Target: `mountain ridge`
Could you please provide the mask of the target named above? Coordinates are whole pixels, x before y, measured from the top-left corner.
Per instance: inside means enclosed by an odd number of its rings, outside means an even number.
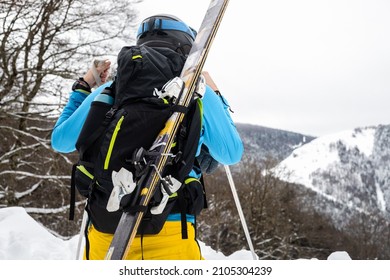
[[[242,123],[237,123],[236,126],[239,133],[244,144],[245,152],[246,155],[259,160],[264,160],[269,157],[279,161],[283,160],[295,150],[296,148],[308,143],[316,138],[316,137],[299,133],[268,127],[257,125]]]
[[[312,203],[318,211],[322,212],[334,219],[338,227],[345,227],[345,223],[340,221],[351,220],[353,216],[359,215],[378,216],[386,219],[390,217],[390,168],[388,164],[390,157],[390,125],[380,125],[358,128],[317,138],[312,142],[293,151],[291,155],[279,163],[275,170],[275,174],[281,174],[280,179],[303,186],[317,193],[317,206]],[[351,219],[340,218],[350,215]]]

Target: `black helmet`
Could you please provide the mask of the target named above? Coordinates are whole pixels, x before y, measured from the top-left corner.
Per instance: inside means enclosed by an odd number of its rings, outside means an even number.
[[[139,46],[144,45],[152,47],[166,47],[184,55],[188,55],[196,36],[196,31],[175,16],[161,14],[163,15],[157,15],[146,18],[140,25],[137,34],[137,45]]]

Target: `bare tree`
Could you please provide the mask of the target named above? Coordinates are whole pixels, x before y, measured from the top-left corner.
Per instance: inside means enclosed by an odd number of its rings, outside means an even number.
[[[124,44],[131,44],[137,15],[134,6],[142,0],[109,0],[105,1],[85,0],[10,0],[0,2],[0,129],[2,137],[0,148],[0,206],[10,206],[17,205],[25,207],[30,213],[35,213],[38,219],[47,219],[46,214],[66,213],[69,206],[68,192],[70,168],[74,155],[55,154],[50,145],[50,134],[56,118],[66,99],[73,79],[84,73],[95,56],[115,56]],[[51,228],[55,229],[64,234],[70,233],[68,228],[59,228],[53,219]]]

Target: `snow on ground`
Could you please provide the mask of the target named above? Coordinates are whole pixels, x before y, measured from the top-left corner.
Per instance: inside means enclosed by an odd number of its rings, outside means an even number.
[[[368,279],[375,275],[377,279],[382,279],[388,269],[388,262],[372,261],[365,261],[363,265],[358,261],[352,261],[347,252],[334,252],[328,257],[328,261],[320,261],[316,259],[309,260],[279,261],[257,261],[252,259],[252,254],[245,250],[238,251],[229,256],[217,252],[200,242],[203,255],[207,262],[188,261],[148,261],[146,266],[140,261],[123,262],[119,261],[102,262],[96,261],[83,262],[70,260],[75,260],[78,241],[78,235],[68,240],[63,240],[54,236],[44,227],[29,216],[25,209],[20,207],[0,208],[0,274],[5,279],[28,279],[51,280],[56,278],[60,275],[77,279],[81,277],[89,277],[95,279],[126,279],[122,277],[131,275],[122,273],[127,269],[141,271],[140,274],[130,274],[137,275],[137,279],[183,279],[181,275],[186,274],[171,274],[176,271],[201,271],[202,274],[189,274],[188,279],[209,279],[213,275],[218,275],[230,279],[237,279],[241,277],[248,279],[258,279],[260,275],[272,277],[270,279],[290,279],[308,280],[318,276],[322,279]],[[240,268],[249,273],[244,275],[234,276],[233,272]],[[158,271],[164,274],[152,278],[149,273]],[[249,274],[257,269],[257,272],[266,274]],[[332,260],[344,260],[344,262],[332,262]]]
[[[26,212],[24,208],[18,207],[0,208],[0,260],[75,260],[77,253],[76,251],[79,240],[78,234],[69,240],[63,240],[52,235],[47,229],[37,222]],[[236,252],[229,256],[225,256],[221,252],[217,252],[207,246],[203,242],[199,242],[202,250],[203,256],[208,260],[219,260],[223,259],[244,260],[252,260],[251,252],[244,250]]]
[[[74,260],[77,254],[76,252],[79,239],[78,235],[68,240],[63,240],[52,235],[47,229],[37,222],[21,207],[0,208],[0,260]],[[253,260],[252,255],[250,251],[244,250],[238,251],[229,256],[226,256],[220,252],[214,251],[211,247],[207,246],[202,242],[199,242],[201,247],[202,253],[206,260]],[[350,260],[349,255],[345,252],[335,252],[327,258],[333,260],[337,259]]]

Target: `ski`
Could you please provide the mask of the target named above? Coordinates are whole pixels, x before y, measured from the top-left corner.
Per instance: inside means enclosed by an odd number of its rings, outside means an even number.
[[[137,204],[141,210],[135,213],[123,212],[112,241],[105,257],[106,260],[117,260],[124,259],[128,253],[144,214],[142,210],[147,207],[157,188],[160,184],[161,175],[167,163],[172,145],[180,124],[184,117],[184,113],[180,112],[174,112],[167,121],[163,130],[159,133],[150,150],[151,153],[158,154],[148,164],[149,169],[145,176],[140,180],[136,188],[139,192]],[[202,70],[212,43],[214,39],[228,4],[229,0],[211,0],[200,28],[181,73],[180,77],[184,83],[183,91],[178,100],[178,105],[188,107],[193,97],[197,82]]]

